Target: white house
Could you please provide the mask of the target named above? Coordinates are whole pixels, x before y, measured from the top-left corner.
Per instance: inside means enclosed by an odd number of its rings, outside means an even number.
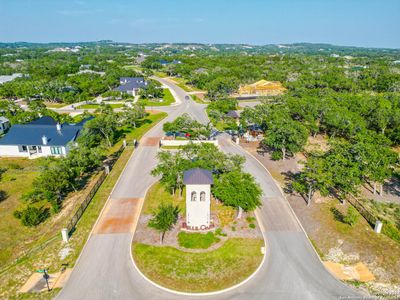
[[[59,124],[52,118],[46,116],[33,121],[31,123],[19,125],[15,125],[11,127],[4,137],[0,138],[0,157],[21,157],[36,158],[46,156],[65,156],[69,151],[71,143],[75,141],[79,134],[86,120],[74,125],[68,124]]]
[[[213,227],[210,210],[211,204],[210,200],[211,198],[211,184],[213,184],[213,179],[212,174],[210,171],[198,168],[191,169],[184,172],[184,183],[186,186],[186,222],[183,227],[189,230],[206,230]]]
[[[10,127],[10,123],[8,119],[2,116],[0,116],[0,134],[2,134],[6,132]]]

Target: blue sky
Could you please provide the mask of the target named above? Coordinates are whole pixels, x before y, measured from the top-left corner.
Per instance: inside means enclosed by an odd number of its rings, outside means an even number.
[[[6,42],[19,41],[44,42],[55,41],[91,41],[105,39],[124,42],[142,43],[149,42],[182,42],[267,44],[274,43],[317,42],[359,46],[400,48],[400,0],[223,0],[54,0],[0,0],[0,41]]]

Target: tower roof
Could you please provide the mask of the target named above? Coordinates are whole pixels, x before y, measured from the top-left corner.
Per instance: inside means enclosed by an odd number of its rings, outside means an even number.
[[[213,177],[211,172],[207,170],[199,168],[193,168],[195,169],[191,169],[184,172],[184,176],[183,180],[185,185],[192,184],[213,184]]]

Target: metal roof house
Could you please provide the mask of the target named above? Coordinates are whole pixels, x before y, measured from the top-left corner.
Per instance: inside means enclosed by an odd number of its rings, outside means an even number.
[[[2,116],[0,116],[0,134],[2,134],[6,132],[10,127],[10,121],[6,118]]]
[[[133,96],[137,95],[140,89],[146,88],[148,84],[144,79],[143,77],[121,77],[120,80],[120,86],[114,89],[114,91],[118,91],[122,93],[127,93]]]
[[[23,157],[34,158],[48,156],[65,156],[70,149],[70,143],[75,141],[84,125],[84,122],[74,125],[65,123],[66,124],[60,124],[50,117],[43,117],[26,124],[12,126],[5,136],[0,139],[0,157]]]

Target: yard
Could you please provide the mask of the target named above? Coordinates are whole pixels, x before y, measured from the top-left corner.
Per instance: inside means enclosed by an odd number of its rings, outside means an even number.
[[[146,106],[166,106],[170,105],[175,102],[175,99],[171,93],[169,89],[163,89],[164,95],[162,99],[159,100],[161,101],[146,99],[140,99],[139,102],[140,103]]]
[[[0,203],[0,221],[1,247],[0,294],[1,299],[17,298],[17,292],[22,285],[35,270],[41,268],[48,268],[50,273],[58,272],[63,266],[73,267],[104,204],[134,149],[133,145],[128,145],[99,189],[80,220],[67,246],[61,242],[60,230],[71,217],[76,205],[72,205],[68,211],[63,208],[62,212],[35,228],[25,228],[12,215],[13,210],[21,203],[19,199],[20,195],[30,188],[31,182],[38,172],[37,165],[37,160],[28,160],[18,163],[25,168],[17,172],[9,169],[4,175],[5,177],[1,183],[1,189],[9,191],[11,195]],[[139,128],[128,130],[125,138],[134,139],[140,139],[143,134],[165,117],[165,113],[148,115]],[[19,297],[34,299],[49,299],[54,297],[57,291],[52,291],[51,293],[27,294]],[[0,159],[0,167],[6,167],[11,163],[15,163],[14,159]],[[79,193],[80,200],[87,191],[92,183],[90,182],[87,188]],[[66,201],[78,203],[77,198],[72,195]],[[12,177],[17,177],[9,184],[7,180]],[[116,146],[117,149],[122,144],[121,140]],[[28,253],[35,245],[39,246]],[[42,243],[50,239],[47,244]],[[22,255],[22,249],[26,255]],[[14,260],[18,255],[18,261]],[[61,257],[66,254],[65,258]]]

